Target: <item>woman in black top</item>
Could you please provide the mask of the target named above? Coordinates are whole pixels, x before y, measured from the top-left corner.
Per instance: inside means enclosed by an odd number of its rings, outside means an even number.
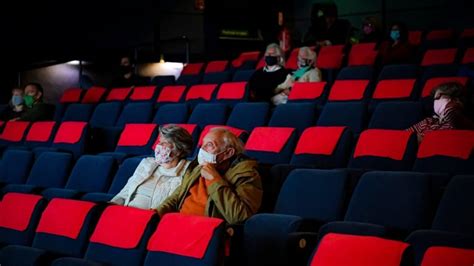
[[[263,68],[256,70],[249,80],[248,84],[250,92],[250,99],[253,101],[265,101],[270,102],[271,97],[274,95],[274,90],[280,83],[284,82],[289,71],[284,67],[285,63],[284,55],[280,47],[276,43],[272,43],[267,46],[265,53],[265,65]]]

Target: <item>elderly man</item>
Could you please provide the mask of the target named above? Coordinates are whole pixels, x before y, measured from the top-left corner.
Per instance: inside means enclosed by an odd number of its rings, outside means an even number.
[[[223,218],[230,224],[241,223],[258,211],[262,198],[262,189],[260,177],[257,171],[257,162],[243,155],[243,146],[241,141],[228,130],[220,128],[213,128],[204,138],[198,157],[198,162],[193,161],[184,177],[182,185],[157,209],[160,216],[170,212],[178,212],[186,214],[201,215]]]

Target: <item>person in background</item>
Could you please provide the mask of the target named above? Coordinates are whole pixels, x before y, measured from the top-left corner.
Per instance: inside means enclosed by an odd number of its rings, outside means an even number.
[[[110,203],[121,205],[134,207],[144,209],[155,209],[181,185],[183,176],[189,165],[189,161],[185,160],[191,152],[193,143],[192,138],[188,131],[176,125],[168,125],[159,129],[159,142],[155,148],[155,156],[146,158],[141,161],[134,173],[129,179],[127,183],[121,191],[111,199]]]
[[[193,161],[183,179],[183,183],[157,210],[160,216],[172,212],[179,212],[185,214],[223,218],[227,223],[232,224],[242,223],[257,212],[261,204],[262,198],[262,186],[260,176],[257,170],[257,162],[249,158],[243,154],[243,144],[240,139],[224,128],[212,128],[204,138],[202,146],[199,151],[197,162]]]
[[[317,68],[314,65],[316,61],[316,52],[305,46],[299,49],[297,66],[298,64],[298,69],[291,74],[288,74],[285,81],[276,87],[275,94],[272,98],[272,103],[275,105],[284,104],[287,102],[289,93],[295,82],[318,82],[322,80],[321,71]]]
[[[262,68],[255,71],[248,81],[248,85],[250,93],[250,99],[253,101],[263,101],[270,102],[270,101],[274,94],[274,90],[276,89],[278,85],[285,81],[288,71],[285,67],[285,60],[284,55],[279,45],[275,43],[272,43],[267,46],[265,53],[265,66]]]
[[[434,89],[432,93],[434,100],[433,106],[434,116],[426,118],[407,129],[408,131],[416,133],[419,142],[421,141],[427,132],[446,129],[474,129],[474,122],[469,119],[464,113],[464,103],[463,94],[466,90],[462,84],[455,82],[448,82],[440,85]]]
[[[359,43],[377,43],[378,46],[381,41],[382,41],[383,37],[382,26],[380,21],[377,17],[373,16],[369,16],[365,18],[362,25],[362,29],[361,36],[359,40]]]
[[[143,77],[138,76],[135,72],[135,64],[132,59],[128,56],[123,56],[120,60],[119,71],[116,76],[113,80],[108,86],[109,88],[130,87],[136,86],[147,85],[148,83],[147,79]]]
[[[405,24],[399,22],[395,22],[390,28],[389,36],[389,40],[382,43],[380,47],[379,55],[380,59],[380,63],[383,65],[394,64],[407,64],[414,63],[415,53],[415,47],[409,43],[408,36],[408,30]]]
[[[338,19],[338,10],[336,5],[331,5],[315,10],[313,6],[311,17],[312,24],[305,35],[303,42],[304,43],[309,46],[316,44],[318,46],[324,46],[346,44],[348,41],[348,39],[351,28],[349,21],[342,19]]]
[[[23,89],[24,93],[23,99],[24,105],[24,110],[20,116],[15,118],[11,119],[11,121],[15,121],[15,120],[35,122],[36,121],[52,120],[54,112],[54,106],[43,102],[43,95],[44,91],[42,86],[38,83],[27,83]]]
[[[20,88],[14,87],[11,91],[12,96],[8,104],[8,109],[2,113],[1,120],[7,121],[8,120],[19,118],[24,111],[25,110],[24,99],[23,100],[24,95],[23,90]]]

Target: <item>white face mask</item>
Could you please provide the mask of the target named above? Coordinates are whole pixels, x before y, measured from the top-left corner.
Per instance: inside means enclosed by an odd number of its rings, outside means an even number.
[[[161,164],[168,163],[172,161],[173,159],[171,155],[172,150],[171,149],[171,148],[160,145],[156,145],[155,150],[155,159],[156,163]]]
[[[224,151],[217,154],[212,154],[206,151],[202,148],[200,148],[198,155],[198,162],[201,166],[202,165],[206,163],[212,164],[216,164],[217,162],[217,156],[222,153],[224,152]]]
[[[450,100],[449,98],[445,98],[441,97],[440,99],[434,100],[434,111],[438,116],[442,116],[442,115],[446,109],[447,104],[451,101]]]

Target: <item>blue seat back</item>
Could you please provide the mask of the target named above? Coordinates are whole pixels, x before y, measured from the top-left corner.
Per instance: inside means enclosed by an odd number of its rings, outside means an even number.
[[[153,109],[153,103],[128,103],[123,109],[116,123],[116,127],[124,127],[128,123],[147,123],[151,120]]]
[[[4,152],[3,156],[0,162],[0,182],[12,184],[20,184],[25,183],[29,173],[34,161],[34,155],[32,152],[23,150],[15,150],[11,149]]]
[[[68,105],[68,106],[62,117],[62,121],[75,121],[88,122],[92,114],[94,108],[94,104],[80,104],[76,103],[78,104],[72,104]]]
[[[122,102],[110,102],[108,103],[102,103],[98,105],[95,109],[89,122],[92,127],[110,127],[114,126],[119,116],[122,109]]]
[[[375,171],[366,173],[362,176],[355,189],[351,198],[344,220],[354,222],[368,223],[381,225],[393,230],[408,232],[429,226],[430,181],[429,177],[424,174],[412,172],[388,172]]]
[[[72,165],[73,159],[72,155],[68,153],[52,152],[42,152],[36,160],[32,168],[26,184],[47,188],[53,187],[58,188],[63,187],[66,183],[69,172]]]
[[[286,104],[278,105],[273,112],[269,122],[268,121],[268,126],[273,127],[291,127],[296,129],[298,135],[300,134],[308,127],[315,124],[316,120],[316,106],[312,103],[290,103]]]
[[[417,102],[410,102],[386,102],[378,104],[371,118],[368,128],[385,129],[406,129],[423,119],[423,107],[421,103]]]
[[[293,215],[299,216],[303,218],[315,220],[321,222],[328,222],[342,219],[344,214],[344,205],[346,198],[348,187],[348,173],[344,170],[327,170],[305,169],[298,169],[291,172],[284,183],[278,197],[274,211],[275,213]]]
[[[84,192],[103,192],[107,191],[115,166],[115,162],[112,157],[104,156],[82,155],[76,163],[72,171],[66,186],[67,189],[73,189]]]
[[[159,125],[163,125],[173,123],[175,124],[184,123],[188,120],[189,110],[188,105],[184,103],[180,104],[176,103],[177,104],[165,104],[159,106],[154,118],[152,122]]]
[[[247,132],[251,132],[255,127],[262,126],[266,125],[268,119],[270,107],[268,103],[240,103],[234,106],[231,113],[228,118],[227,125],[230,126],[246,130]]]
[[[228,108],[226,104],[216,103],[206,103],[202,104],[198,104],[194,109],[188,120],[188,124],[197,124],[201,129],[208,125],[225,125],[227,118],[227,114]]]
[[[367,105],[361,102],[346,102],[342,103],[336,102],[325,104],[317,122],[317,126],[348,126],[357,136],[366,126],[368,118],[368,114]]]

